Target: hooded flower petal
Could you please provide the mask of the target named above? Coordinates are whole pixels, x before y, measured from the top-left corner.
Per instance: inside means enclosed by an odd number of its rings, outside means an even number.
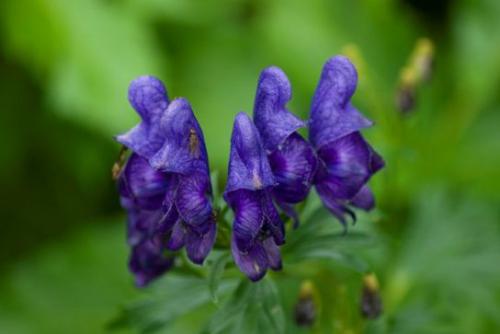
[[[355,132],[328,144],[318,151],[318,155],[323,164],[323,170],[320,170],[316,176],[317,183],[321,183],[330,188],[337,198],[344,199],[350,199],[356,195],[371,176],[383,166],[383,162],[380,157],[363,138],[359,132]]]
[[[148,159],[161,147],[163,140],[159,126],[161,117],[163,113],[167,108],[169,101],[166,89],[162,82],[157,78],[150,76],[143,76],[133,80],[129,87],[129,101],[141,118],[141,123],[126,133],[116,137],[116,140],[138,154]]]
[[[231,141],[231,145],[229,166],[228,179],[225,192],[225,198],[230,192],[241,189],[254,190],[260,190],[274,185],[275,181],[266,155],[261,143],[260,137],[258,132],[251,120],[245,113],[239,113],[235,119]]]
[[[241,251],[238,247],[233,237],[231,245],[232,252],[233,258],[235,262],[242,272],[253,281],[257,281],[264,277],[268,267],[268,256],[263,246],[259,243],[255,243],[252,247],[245,251]]]
[[[146,285],[169,269],[173,264],[173,259],[164,255],[162,248],[151,240],[148,240],[133,247],[129,263],[129,267],[131,271],[135,276],[137,286],[142,287]]]
[[[346,57],[341,56],[337,56],[330,59],[324,66],[319,83],[316,89],[312,104],[311,110],[309,138],[314,147],[318,149],[331,142],[358,130],[371,126],[372,122],[365,118],[350,104],[350,100],[356,88],[357,82],[357,72],[353,65]]]
[[[305,123],[286,109],[286,105],[291,97],[291,88],[289,80],[283,71],[277,67],[269,67],[262,71],[259,79],[254,106],[254,122],[262,138],[263,145],[268,152],[276,150],[289,136],[300,128],[305,126]]]
[[[163,145],[150,160],[150,164],[154,168],[164,172],[175,173],[186,175],[197,172],[209,175],[207,152],[202,131],[188,101],[182,98],[178,98],[171,102],[160,121],[160,126],[164,140]]]
[[[269,159],[275,178],[277,182],[277,186],[273,189],[273,193],[279,202],[290,203],[298,203],[304,200],[309,193],[316,170],[317,160],[314,152],[310,144],[305,141],[298,133],[294,133],[289,136],[281,147],[270,154]]]

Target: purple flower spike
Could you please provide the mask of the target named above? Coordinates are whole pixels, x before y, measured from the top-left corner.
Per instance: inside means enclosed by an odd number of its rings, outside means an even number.
[[[159,148],[163,143],[163,137],[159,126],[161,118],[168,105],[169,101],[166,89],[162,82],[158,79],[152,76],[143,76],[136,79],[130,84],[128,93],[129,101],[132,106],[140,116],[141,122],[127,133],[117,136],[116,140],[136,153],[149,159]]]
[[[138,286],[144,286],[168,270],[173,264],[173,252],[185,246],[188,257],[196,264],[202,264],[213,246],[216,235],[216,226],[212,211],[211,199],[212,193],[206,148],[202,131],[187,100],[183,99],[176,99],[169,104],[164,85],[158,80],[151,77],[142,77],[132,82],[129,91],[130,102],[142,118],[142,122],[126,134],[116,137],[118,141],[130,148],[133,152],[119,178],[120,202],[128,214],[128,241],[132,249],[129,265]]]
[[[232,247],[233,258],[240,269],[253,281],[258,281],[264,276],[268,268],[276,270],[281,269],[281,259],[278,246],[284,243],[284,226],[272,201],[271,192],[275,183],[267,157],[262,146],[258,132],[251,120],[245,113],[239,113],[235,120],[231,142],[231,148],[228,180],[224,197],[235,213],[235,219],[233,224]]]
[[[254,118],[255,124],[263,140],[277,185],[273,191],[274,198],[281,209],[298,223],[298,219],[292,205],[303,201],[310,191],[317,164],[315,153],[311,146],[297,131],[300,127],[305,127],[305,123],[286,109],[286,103],[291,99],[291,89],[289,81],[284,72],[277,67],[270,67],[262,71],[258,84],[254,108]]]
[[[330,59],[324,66],[319,83],[312,102],[309,137],[316,150],[319,161],[319,165],[314,181],[317,191],[326,207],[345,225],[346,223],[345,216],[349,215],[355,220],[354,212],[348,207],[351,205],[366,210],[374,208],[374,197],[366,184],[374,173],[384,167],[384,161],[365,140],[359,131],[364,128],[371,126],[372,122],[363,117],[351,104],[350,100],[355,91],[357,80],[357,73],[353,65],[346,57],[337,56]]]

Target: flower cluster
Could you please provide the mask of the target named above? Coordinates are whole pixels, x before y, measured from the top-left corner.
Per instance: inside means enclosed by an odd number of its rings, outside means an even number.
[[[253,281],[261,279],[268,269],[278,270],[282,267],[279,246],[285,242],[285,228],[280,212],[289,217],[298,225],[298,217],[293,205],[303,201],[313,185],[326,207],[345,225],[347,215],[354,217],[352,206],[367,210],[374,206],[374,198],[366,184],[372,175],[384,166],[383,160],[363,138],[359,130],[373,125],[353,107],[350,101],[357,85],[357,72],[347,57],[332,57],[325,65],[312,102],[309,122],[304,122],[285,107],[291,98],[291,85],[285,73],[277,67],[270,67],[262,71],[258,83],[252,120],[246,113],[239,113],[235,119],[232,134],[227,183],[223,197],[234,212],[231,245],[233,257],[238,267]],[[195,263],[202,264],[214,244],[216,228],[211,202],[211,188],[207,155],[202,132],[188,102],[184,98],[169,102],[165,88],[160,81],[152,77],[142,77],[132,82],[129,91],[129,100],[141,118],[141,123],[124,135],[118,136],[117,140],[133,152],[119,177],[119,188],[122,206],[128,211],[128,238],[132,251],[129,267],[136,277],[137,284],[143,286],[173,266],[174,252],[185,246],[188,257]],[[307,141],[298,131],[302,128],[308,128],[310,137]]]
[[[136,278],[136,285],[143,286],[170,268],[173,263],[173,252],[185,246],[188,257],[195,263],[201,264],[211,249],[215,239],[216,227],[211,204],[211,188],[207,154],[202,131],[187,100],[180,98],[170,102],[165,88],[159,80],[149,76],[139,78],[132,82],[129,88],[129,101],[141,118],[141,123],[125,134],[116,137],[117,141],[133,151],[118,179],[121,204],[128,212],[128,241],[132,249],[129,265]]]

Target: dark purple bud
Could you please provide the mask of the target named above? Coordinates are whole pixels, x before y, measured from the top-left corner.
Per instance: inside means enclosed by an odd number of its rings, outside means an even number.
[[[265,149],[269,152],[276,150],[289,136],[300,128],[305,127],[305,123],[286,109],[286,105],[291,97],[291,88],[289,80],[283,71],[277,67],[269,67],[262,71],[259,79],[254,107],[254,122],[261,136]]]
[[[381,314],[383,309],[381,296],[379,290],[378,281],[375,274],[371,273],[364,276],[363,281],[363,287],[360,306],[362,316],[369,319],[374,319],[378,318]]]
[[[225,197],[232,191],[243,189],[252,190],[258,190],[267,188],[275,185],[275,181],[266,155],[264,150],[257,130],[249,117],[244,113],[239,113],[235,119],[231,141],[231,146],[229,164],[228,178],[225,193]]]
[[[314,325],[317,315],[317,308],[316,304],[314,300],[314,286],[311,281],[307,280],[301,284],[300,293],[298,300],[295,306],[295,318],[295,323],[300,327],[311,327]]]
[[[320,80],[315,92],[312,103],[309,127],[309,138],[314,147],[318,149],[331,142],[349,134],[371,126],[372,122],[367,119],[363,116],[350,104],[350,100],[356,88],[357,82],[357,72],[353,65],[346,57],[341,56],[337,56],[332,58],[324,65]]]
[[[173,258],[165,255],[161,246],[156,243],[152,240],[147,240],[137,245],[132,247],[132,251],[129,263],[130,270],[135,276],[136,284],[138,287],[142,287],[146,285],[151,281],[157,278],[173,266]]]
[[[158,79],[152,76],[143,76],[133,80],[129,87],[129,102],[141,118],[141,122],[127,133],[117,136],[116,140],[136,153],[148,159],[160,148],[163,143],[163,137],[159,126],[161,118],[168,105],[169,101],[166,89],[162,82]]]

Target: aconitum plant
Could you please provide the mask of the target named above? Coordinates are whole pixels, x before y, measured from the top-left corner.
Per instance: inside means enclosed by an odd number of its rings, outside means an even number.
[[[278,67],[270,67],[263,70],[258,81],[252,118],[240,111],[235,117],[232,134],[226,185],[223,198],[233,213],[232,222],[225,221],[225,209],[214,205],[219,199],[213,198],[207,151],[202,130],[188,101],[184,97],[170,101],[165,87],[160,80],[150,76],[141,77],[133,81],[129,88],[129,101],[141,118],[141,122],[127,133],[117,136],[116,140],[132,152],[118,175],[120,201],[128,216],[128,242],[131,248],[129,266],[138,286],[144,286],[176,266],[176,261],[184,247],[188,260],[197,265],[202,265],[214,246],[219,249],[230,249],[235,265],[252,281],[260,281],[269,269],[278,270],[287,265],[282,260],[280,247],[286,243],[286,234],[294,233],[294,228],[287,228],[289,220],[296,229],[300,219],[295,206],[306,200],[313,186],[326,208],[346,227],[346,215],[355,219],[353,208],[372,209],[375,203],[373,195],[366,183],[384,164],[382,159],[361,135],[360,130],[373,124],[357,111],[350,101],[357,84],[357,71],[346,57],[336,56],[326,62],[313,98],[309,120],[301,120],[286,107],[292,96],[291,84],[285,73]],[[229,242],[223,243],[225,227],[230,229]],[[300,132],[301,128],[309,131],[308,141]]]

